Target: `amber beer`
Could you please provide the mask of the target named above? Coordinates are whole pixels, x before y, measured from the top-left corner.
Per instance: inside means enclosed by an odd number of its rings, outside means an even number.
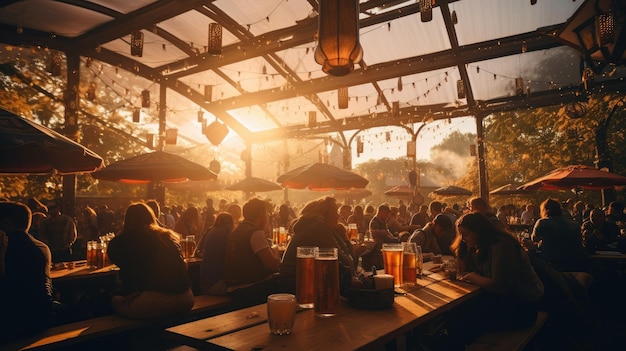
[[[314,268],[315,300],[314,304],[316,317],[330,317],[336,315],[338,311],[339,301],[339,280],[338,257],[337,248],[320,248],[314,262]]]
[[[403,282],[406,283],[415,284],[417,279],[416,264],[416,257],[415,253],[404,252],[403,257]]]
[[[189,235],[184,238],[182,242],[183,254],[183,258],[189,258],[193,257],[196,248],[195,237],[194,235]]]
[[[97,262],[98,255],[97,251],[99,250],[99,243],[96,241],[88,241],[87,244],[87,266],[91,268],[96,268],[98,265],[98,260]]]
[[[403,247],[401,243],[392,243],[390,244],[383,244],[382,248],[384,268],[386,274],[391,274],[394,278],[394,287],[398,287],[402,285],[403,279]]]
[[[302,308],[313,308],[315,300],[315,287],[314,282],[315,276],[315,258],[319,249],[318,247],[297,247],[296,276],[296,295],[298,304]]]
[[[351,241],[358,242],[359,240],[358,229],[356,223],[350,223],[348,224],[348,228],[349,240]]]

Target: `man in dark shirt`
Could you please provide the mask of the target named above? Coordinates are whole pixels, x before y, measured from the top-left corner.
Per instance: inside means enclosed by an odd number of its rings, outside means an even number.
[[[619,229],[615,223],[607,221],[603,210],[596,208],[591,211],[589,219],[583,223],[581,228],[584,245],[588,252],[592,253],[598,250],[607,250],[616,249],[619,236]]]
[[[31,211],[26,205],[14,202],[0,202],[0,230],[6,233],[7,243],[4,258],[5,272],[0,277],[0,340],[9,340],[37,332],[45,328],[49,323],[51,304],[51,289],[46,271],[47,271],[48,260],[42,251],[33,241],[27,233],[31,222]]]
[[[226,244],[224,277],[227,288],[227,292],[239,302],[245,305],[263,303],[269,294],[278,292],[279,286],[274,274],[278,272],[280,261],[277,250],[271,247],[264,231],[268,222],[268,211],[266,202],[254,197],[244,204],[242,211],[244,219],[233,231],[229,236]]]

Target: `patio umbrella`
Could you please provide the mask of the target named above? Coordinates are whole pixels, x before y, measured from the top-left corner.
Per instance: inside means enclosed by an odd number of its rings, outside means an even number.
[[[411,187],[405,186],[396,186],[384,192],[385,195],[392,197],[401,197],[399,198],[413,197],[414,191]]]
[[[96,171],[104,166],[103,159],[94,152],[51,129],[4,110],[0,109],[0,174],[47,174],[56,171],[61,174],[70,174]]]
[[[571,189],[594,190],[600,190],[611,189],[617,186],[626,185],[626,177],[618,174],[583,165],[571,165],[556,169],[543,176],[524,184],[520,188],[528,190],[566,190]]]
[[[443,196],[470,196],[473,194],[470,190],[463,188],[455,186],[449,185],[451,186],[445,186],[434,190],[432,193],[436,195]]]
[[[326,191],[331,189],[340,190],[346,190],[352,188],[364,188],[369,182],[367,179],[353,172],[330,165],[321,163],[314,163],[296,168],[278,177],[277,182],[288,188],[302,189],[307,188],[311,190],[322,191]]]
[[[282,187],[278,184],[274,182],[259,178],[255,177],[249,177],[230,186],[225,189],[232,191],[259,192],[267,192],[271,191],[282,190]]]
[[[161,181],[164,182],[180,182],[190,180],[211,180],[217,179],[217,175],[205,167],[201,165],[176,155],[162,151],[143,154],[110,164],[103,169],[93,173],[92,176],[97,179],[113,181],[134,184],[144,184]]]
[[[520,195],[529,194],[533,191],[532,190],[528,190],[521,188],[520,189],[520,184],[513,184],[509,183],[491,191],[490,190],[490,195]]]

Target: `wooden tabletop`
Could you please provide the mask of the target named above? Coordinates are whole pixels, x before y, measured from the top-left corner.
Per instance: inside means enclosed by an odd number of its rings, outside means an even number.
[[[297,313],[293,334],[286,336],[278,336],[270,333],[267,323],[266,304],[259,305],[180,325],[166,329],[166,337],[199,349],[222,349],[245,350],[259,349],[268,350],[307,350],[311,349],[330,350],[356,350],[369,349],[383,345],[446,311],[475,296],[480,292],[479,287],[460,281],[448,281],[443,274],[438,273],[418,279],[418,284],[401,288],[407,295],[396,296],[392,308],[380,310],[364,310],[351,307],[346,301],[342,301],[337,315],[329,318],[320,318],[315,316],[314,310],[301,310]]]
[[[591,260],[610,261],[626,261],[626,255],[625,253],[621,253],[617,251],[596,251],[595,253],[589,256]]]

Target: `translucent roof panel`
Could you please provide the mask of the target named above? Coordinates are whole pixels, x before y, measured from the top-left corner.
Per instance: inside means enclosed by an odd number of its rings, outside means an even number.
[[[124,37],[107,43],[100,46],[117,53],[129,57],[150,67],[157,67],[171,62],[177,60],[183,59],[188,57],[187,54],[152,32],[153,31],[143,30],[144,38],[144,45],[142,57],[132,56],[130,52],[130,34]],[[158,47],[158,51],[154,49]]]
[[[193,10],[169,19],[158,24],[158,26],[162,28],[169,33],[190,44],[192,44],[203,52],[205,47],[208,45],[208,25],[214,21],[197,11]],[[222,28],[222,45],[225,46],[235,43],[239,41],[237,37],[231,33],[226,28]]]
[[[0,23],[8,24],[56,34],[68,37],[75,37],[85,33],[89,30],[114,19],[109,16],[93,11],[61,2],[45,0],[28,0],[16,2],[0,8]]]
[[[278,127],[274,120],[264,112],[261,107],[254,105],[248,107],[237,109],[227,111],[229,114],[247,128],[253,132],[257,132],[270,129]]]
[[[157,1],[153,0],[134,0],[130,1],[126,0],[90,0],[89,2],[104,6],[119,12],[127,14],[140,8],[153,3]]]
[[[321,66],[316,62],[315,63],[314,55],[316,43],[312,42],[311,43],[277,52],[276,55],[293,71],[297,74],[300,79],[305,80],[319,78],[327,75],[321,70]]]
[[[348,108],[344,109],[338,109],[338,91],[336,90],[317,93],[320,100],[326,105],[328,110],[338,119],[370,113],[372,108],[376,108],[378,93],[372,84],[364,84],[360,85],[348,87],[348,91],[349,101]]]
[[[234,64],[223,66],[219,68],[222,72],[248,92],[254,92],[267,89],[275,88],[283,86],[286,82],[285,78],[278,73],[266,60],[260,57],[256,57],[248,60],[238,62]]]
[[[470,64],[467,67],[474,95],[477,100],[485,100],[515,95],[515,78],[522,78],[524,93],[529,86],[531,93],[572,85],[580,84],[580,56],[574,50],[567,47],[559,47],[552,49],[526,53],[513,56],[509,56]]]
[[[399,79],[395,78],[378,82],[388,101],[399,101],[401,107],[426,105],[443,104],[455,101],[457,96],[456,89],[456,82],[459,78],[458,68],[454,67],[450,67],[443,69],[401,77],[402,92],[398,89]]]
[[[240,95],[236,88],[213,71],[203,71],[196,74],[182,78],[181,80],[199,93],[204,95],[205,91],[205,85],[211,85],[212,94],[209,100],[214,101]]]
[[[458,22],[455,26],[459,45],[464,45],[501,38],[534,31],[539,28],[565,22],[576,10],[581,5],[582,1],[562,0],[538,1],[535,5],[531,5],[529,1],[511,0],[474,0],[470,1],[458,1],[450,4],[450,11],[456,11]]]
[[[301,20],[307,18],[313,9],[307,0],[293,0],[289,1],[281,0],[240,0],[236,1],[228,0],[217,0],[212,3],[226,13],[240,25],[245,28],[249,28],[249,31],[256,36],[261,34],[295,25],[297,20]]]
[[[450,44],[444,25],[440,10],[437,9],[433,11],[433,20],[425,23],[420,20],[419,14],[410,15],[389,22],[390,26],[386,23],[369,27],[361,28],[360,33],[360,41],[364,51],[364,60],[368,65],[421,55],[445,50],[450,48]]]
[[[317,115],[317,121],[322,121],[325,119],[321,113],[314,104],[304,97],[293,98],[265,104],[265,106],[272,116],[279,120],[280,124],[284,126],[299,124],[308,124],[309,112],[311,111],[315,111]]]

